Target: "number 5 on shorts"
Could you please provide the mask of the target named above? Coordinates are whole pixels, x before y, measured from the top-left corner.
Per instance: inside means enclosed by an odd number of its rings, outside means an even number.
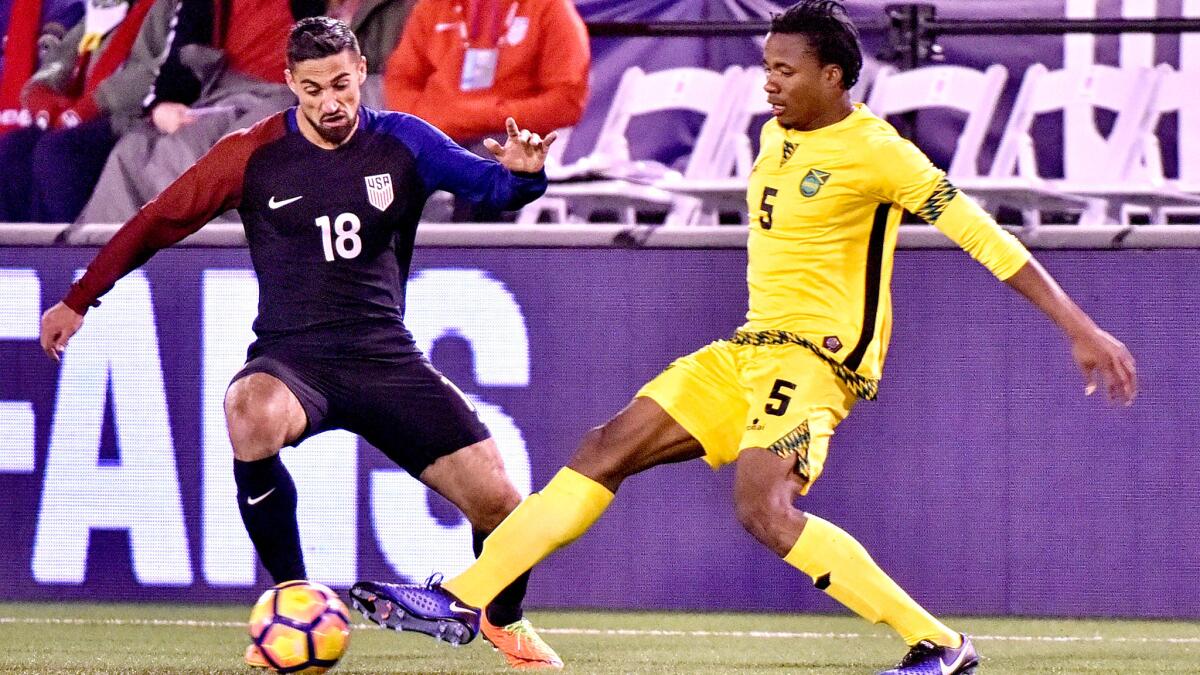
[[[791,400],[791,397],[785,390],[789,391],[797,389],[795,384],[781,379],[777,379],[768,398],[771,400],[765,405],[764,409],[767,414],[775,416],[781,416],[785,414]]]

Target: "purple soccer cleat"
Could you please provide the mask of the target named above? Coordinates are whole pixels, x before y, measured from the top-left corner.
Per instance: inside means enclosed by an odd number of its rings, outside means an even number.
[[[929,641],[923,640],[914,645],[895,668],[883,672],[878,675],[969,675],[975,671],[979,663],[979,657],[969,637],[963,635],[961,647],[955,648],[936,645]]]
[[[349,592],[351,604],[369,620],[381,626],[395,630],[419,632],[456,646],[470,642],[479,631],[480,611],[463,603],[440,586],[441,574],[434,574],[422,585],[362,581],[353,585]]]

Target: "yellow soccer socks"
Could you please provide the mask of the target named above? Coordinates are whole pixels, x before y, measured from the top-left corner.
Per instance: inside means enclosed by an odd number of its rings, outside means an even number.
[[[488,537],[476,562],[461,574],[444,583],[443,587],[464,602],[475,607],[484,607],[504,588],[551,553],[577,539],[600,517],[614,497],[613,493],[595,481],[569,468],[562,468],[543,490],[527,497]]]
[[[921,640],[929,640],[938,645],[957,647],[960,643],[960,635],[943,624],[926,611],[877,566],[865,548],[849,534],[836,525],[807,513],[807,521],[797,541],[783,560],[813,578],[816,587],[872,623],[886,623],[899,633],[906,643],[912,645]]]

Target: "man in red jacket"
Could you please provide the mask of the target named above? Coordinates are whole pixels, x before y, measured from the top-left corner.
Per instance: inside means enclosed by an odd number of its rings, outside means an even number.
[[[140,114],[141,93],[155,77],[152,69],[129,63],[141,26],[156,4],[153,0],[89,0],[83,19],[46,53],[37,71],[25,78],[34,58],[29,48],[27,26],[13,25],[20,34],[0,83],[0,107],[8,111],[1,121],[7,133],[0,134],[0,163],[7,179],[0,184],[0,222],[68,222],[74,219],[89,196],[124,119]],[[22,24],[30,17],[41,14],[40,2],[33,0],[14,7]],[[22,111],[15,111],[16,98]]]
[[[323,0],[160,0],[174,5],[169,44],[164,45],[165,61],[153,87],[141,94],[147,113],[144,118],[122,130],[119,139],[103,167],[91,198],[77,215],[80,223],[119,223],[128,220],[145,204],[197,161],[219,138],[236,129],[244,128],[290,105],[295,99],[284,83],[286,37],[293,21],[322,12]],[[182,82],[192,83],[186,92],[179,90]]]
[[[412,114],[428,121],[457,142],[482,154],[481,139],[505,132],[501,121],[510,116],[520,120],[532,131],[543,135],[579,122],[587,99],[590,51],[586,27],[570,0],[421,0],[412,12],[399,45],[387,63],[384,76],[384,95],[387,108]],[[470,220],[495,220],[499,213],[471,209],[466,213],[455,214]]]

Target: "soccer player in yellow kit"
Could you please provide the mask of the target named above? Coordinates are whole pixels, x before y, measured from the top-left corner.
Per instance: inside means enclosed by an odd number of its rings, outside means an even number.
[[[729,340],[720,340],[678,360],[640,390],[630,406],[586,435],[571,461],[540,492],[529,496],[489,537],[476,564],[444,584],[400,585],[361,582],[351,589],[352,600],[370,616],[400,611],[412,618],[404,627],[459,642],[471,639],[478,611],[512,580],[558,548],[580,536],[601,516],[625,478],[660,464],[702,458],[715,468],[734,462],[736,515],[751,534],[838,601],[870,622],[889,624],[910,648],[891,673],[971,673],[979,661],[970,639],[935,619],[900,588],[848,532],[793,505],[821,474],[832,432],[858,399],[875,399],[891,330],[890,274],[901,215],[907,209],[931,223],[1062,327],[1090,393],[1101,384],[1116,403],[1131,404],[1137,388],[1134,360],[1123,344],[1101,329],[1068,296],[1021,245],[888,124],[848,97],[862,64],[856,32],[839,3],[829,0],[803,0],[774,19],[765,46],[766,92],[775,117],[763,127],[761,149],[749,181],[749,310],[746,323]]]

